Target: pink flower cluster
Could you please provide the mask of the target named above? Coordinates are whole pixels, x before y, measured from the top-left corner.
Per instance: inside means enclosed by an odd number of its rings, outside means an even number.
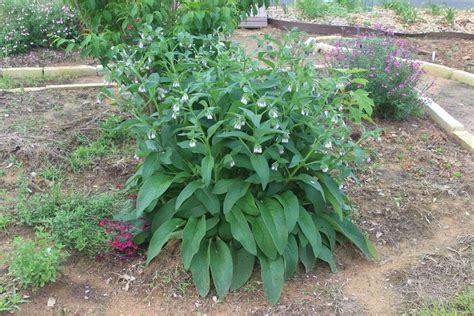
[[[139,246],[133,243],[133,235],[130,231],[131,227],[129,223],[121,221],[122,222],[116,222],[107,219],[103,219],[99,222],[99,226],[104,227],[105,233],[111,237],[106,243],[113,249],[109,254],[114,256],[121,260],[125,260],[131,258],[140,248]]]

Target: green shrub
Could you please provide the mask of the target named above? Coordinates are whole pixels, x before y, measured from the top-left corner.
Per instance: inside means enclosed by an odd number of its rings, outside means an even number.
[[[410,24],[416,22],[418,16],[418,12],[417,8],[412,5],[406,0],[383,0],[383,4],[384,8],[391,9],[395,11],[397,15],[401,17],[404,22]]]
[[[217,0],[183,1],[178,4],[175,0],[151,1],[97,0],[68,0],[69,4],[80,12],[81,19],[88,29],[88,33],[84,34],[83,41],[79,46],[82,50],[83,55],[92,55],[97,57],[105,67],[112,56],[110,47],[123,43],[139,45],[142,36],[139,31],[144,24],[150,25],[154,29],[160,26],[165,33],[174,34],[178,32],[188,32],[194,34],[213,34],[217,29],[227,33],[236,28],[241,19],[252,12],[256,13],[258,7],[269,6],[270,0],[248,0],[244,1],[228,0]],[[64,40],[57,42],[63,44],[68,42]]]
[[[447,7],[445,11],[445,21],[449,24],[451,25],[454,24],[456,16],[456,10],[453,8]]]
[[[423,111],[423,104],[419,97],[418,89],[422,90],[421,79],[423,73],[418,62],[409,61],[412,55],[407,47],[407,43],[390,35],[379,34],[381,36],[373,35],[361,36],[351,41],[340,41],[334,51],[329,54],[329,65],[333,68],[361,69],[365,71],[357,75],[368,81],[366,88],[375,103],[374,115],[384,118],[402,120],[421,115]],[[353,84],[354,89],[360,88],[360,84]]]
[[[346,15],[350,12],[361,10],[362,6],[361,2],[357,0],[339,0],[336,2],[327,2],[323,0],[298,0],[296,3],[296,7],[301,15],[309,19],[312,19],[328,15],[333,16],[342,16]]]
[[[190,269],[199,294],[208,295],[212,281],[220,298],[230,290],[240,288],[250,278],[256,261],[260,264],[264,290],[269,301],[274,304],[278,301],[285,279],[297,271],[299,261],[310,271],[318,259],[328,263],[333,272],[336,268],[333,252],[337,241],[349,240],[370,258],[375,255],[371,243],[350,219],[350,203],[340,186],[351,175],[350,162],[361,158],[361,150],[351,141],[351,124],[358,125],[371,114],[373,104],[363,89],[352,91],[344,89],[351,81],[345,73],[322,79],[313,64],[301,61],[312,50],[296,32],[277,39],[269,37],[258,46],[264,48],[254,61],[238,44],[220,41],[217,36],[196,36],[186,33],[165,37],[162,30],[144,26],[142,47],[124,44],[114,47],[111,77],[121,88],[124,109],[131,112],[135,118],[125,123],[136,136],[143,163],[126,185],[138,189],[137,205],[128,216],[132,219],[146,218],[152,226],[142,237],[149,242],[147,263],[156,257],[170,238],[182,239],[181,254],[184,267]]]
[[[52,47],[52,43],[56,37],[61,37],[69,39],[76,39],[78,35],[78,21],[74,13],[59,0],[52,1],[38,0],[27,1],[11,0],[0,1],[0,55],[6,56],[12,54],[24,52],[33,47]]]
[[[63,246],[58,243],[53,243],[48,239],[48,235],[43,232],[38,232],[35,239],[26,239],[22,237],[16,237],[13,241],[11,249],[8,255],[9,273],[24,287],[28,287],[39,288],[50,282],[55,282],[57,274],[60,270],[62,262],[68,254],[63,251]]]
[[[39,227],[43,227],[48,230],[53,240],[66,246],[89,255],[105,252],[108,248],[106,244],[108,237],[104,231],[98,224],[101,219],[110,217],[120,208],[123,200],[119,198],[118,194],[105,193],[90,195],[62,193],[57,184],[50,192],[33,195],[31,198],[23,200],[17,205],[17,212],[22,223],[32,226]]]

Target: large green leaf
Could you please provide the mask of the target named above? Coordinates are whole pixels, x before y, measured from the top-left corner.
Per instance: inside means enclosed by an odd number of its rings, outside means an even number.
[[[315,262],[316,262],[316,258],[310,245],[309,244],[305,246],[304,246],[300,244],[299,247],[299,257],[305,268],[306,273],[307,273],[311,272],[314,268]]]
[[[204,297],[208,294],[210,287],[210,274],[209,270],[210,264],[210,245],[209,240],[205,240],[201,242],[199,250],[193,258],[191,264],[191,270],[194,284],[198,290],[199,294]]]
[[[264,190],[268,184],[269,179],[270,175],[270,171],[267,160],[266,159],[263,155],[251,155],[250,159],[252,166],[259,177],[261,181],[262,187]]]
[[[143,212],[154,200],[159,198],[163,193],[165,193],[173,181],[173,177],[168,175],[160,174],[155,174],[148,178],[143,184],[138,193],[136,212],[138,218],[143,214]]]
[[[345,218],[341,220],[337,214],[332,213],[330,214],[322,214],[321,216],[329,222],[339,232],[346,237],[364,253],[367,257],[372,258],[377,258],[377,254],[375,249],[371,242],[368,239],[360,230],[356,225],[352,223],[349,219]]]
[[[242,249],[236,250],[232,249],[233,265],[233,276],[232,283],[230,289],[235,290],[241,287],[248,281],[251,276],[253,272],[254,264],[255,260],[255,256],[246,251],[243,247]]]
[[[287,226],[283,209],[281,205],[274,199],[266,198],[263,203],[258,203],[258,204],[263,221],[270,234],[271,237],[279,253],[282,255],[286,247],[288,239],[288,232],[286,228]]]
[[[286,247],[283,255],[285,266],[285,278],[287,279],[297,271],[298,264],[299,258],[298,250],[298,246],[295,238],[294,235],[290,235],[288,241],[287,247]]]
[[[237,181],[239,182],[234,182],[228,189],[228,191],[225,197],[223,207],[224,214],[228,213],[239,199],[243,197],[247,192],[249,188],[250,184],[243,181]]]
[[[256,216],[260,215],[259,209],[257,207],[255,203],[255,199],[250,191],[247,191],[247,192],[242,198],[237,201],[236,205],[245,213],[252,216]]]
[[[301,206],[299,214],[298,223],[301,230],[309,242],[312,248],[314,256],[317,257],[321,249],[322,244],[321,237],[319,232],[316,228],[312,219],[309,213]]]
[[[315,190],[319,191],[323,198],[324,200],[324,191],[322,187],[317,178],[311,176],[307,174],[300,174],[295,178],[299,180],[300,180],[314,188]]]
[[[252,225],[252,231],[254,235],[255,240],[259,248],[268,258],[273,259],[277,258],[277,250],[268,230],[265,225],[261,216],[252,218],[252,217],[248,218]]]
[[[291,232],[294,228],[298,220],[299,214],[299,208],[300,208],[299,204],[298,199],[292,191],[287,191],[282,194],[275,196],[283,206],[288,232]]]
[[[323,245],[318,257],[320,259],[328,263],[332,272],[335,273],[337,270],[335,259],[333,255],[333,254],[329,248]]]
[[[283,288],[284,280],[284,276],[285,270],[284,265],[283,258],[280,256],[274,260],[270,260],[270,259],[264,256],[258,256],[261,268],[261,275],[263,283],[264,290],[267,298],[270,304],[276,304],[280,297]]]
[[[233,238],[241,243],[244,248],[250,253],[257,256],[257,247],[251,230],[248,224],[246,217],[238,207],[234,207],[225,216],[227,221],[229,222]]]
[[[203,187],[204,185],[202,181],[200,180],[197,180],[190,182],[180,193],[177,198],[176,203],[176,209],[180,208],[183,203],[187,199],[198,189]]]
[[[233,266],[232,257],[229,249],[225,242],[219,239],[214,240],[216,241],[211,242],[210,251],[210,267],[213,280],[216,290],[218,296],[223,297],[227,294],[231,285],[233,277]]]
[[[163,205],[154,213],[152,221],[152,232],[155,232],[160,226],[173,217],[177,210],[175,207],[176,203],[176,198],[172,198]]]
[[[335,230],[329,222],[324,218],[318,215],[312,214],[313,221],[317,229],[327,237],[329,244],[331,250],[334,250],[336,241],[336,232]]]
[[[214,194],[213,194],[211,189],[209,187],[205,187],[207,188],[200,189],[195,192],[195,197],[208,209],[211,214],[215,215],[219,213],[220,213],[221,209],[219,198]]]
[[[230,187],[234,184],[242,181],[239,179],[219,179],[214,186],[212,193],[217,195],[227,193]]]
[[[161,252],[162,248],[170,238],[172,234],[177,228],[181,227],[185,220],[174,218],[169,220],[162,225],[156,230],[151,239],[149,245],[147,255],[147,259],[146,263],[149,264],[153,258],[154,258]]]
[[[201,164],[201,175],[206,186],[209,186],[211,179],[212,175],[212,171],[214,167],[214,158],[211,156],[207,156],[202,159]]]
[[[200,244],[202,240],[206,233],[206,219],[204,215],[198,219],[194,217],[190,217],[187,222],[183,231],[183,236],[181,248],[181,254],[184,267],[187,270],[191,264],[193,256],[199,251]]]

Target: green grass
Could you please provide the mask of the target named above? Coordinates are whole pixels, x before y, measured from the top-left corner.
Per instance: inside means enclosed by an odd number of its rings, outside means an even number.
[[[415,315],[423,316],[440,315],[447,316],[470,315],[474,315],[474,287],[470,287],[469,289],[461,293],[446,303],[434,302],[423,307],[410,314]]]
[[[69,82],[78,76],[67,75],[69,76],[60,76],[52,78],[51,77],[31,78],[12,78],[6,77],[0,78],[0,89],[10,89],[32,87],[39,87],[44,86],[49,84],[53,84]]]
[[[129,139],[128,130],[120,128],[121,117],[112,116],[99,123],[99,126],[101,131],[98,137],[94,140],[89,139],[87,136],[79,133],[75,135],[76,141],[79,145],[66,159],[73,172],[78,172],[92,166],[97,159],[101,157],[122,154],[128,150],[124,144],[124,140]]]

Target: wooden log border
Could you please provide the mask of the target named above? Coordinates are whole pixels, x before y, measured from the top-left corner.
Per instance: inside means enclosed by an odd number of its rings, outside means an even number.
[[[268,23],[269,25],[279,29],[288,30],[295,28],[308,33],[312,33],[329,35],[340,34],[345,36],[352,35],[358,35],[364,33],[376,33],[381,31],[372,28],[349,26],[342,26],[322,24],[317,24],[304,22],[288,21],[281,20],[270,18],[268,18]],[[416,33],[405,33],[395,32],[394,35],[400,37],[424,38],[439,39],[459,39],[474,40],[474,34],[457,32],[438,32]]]

